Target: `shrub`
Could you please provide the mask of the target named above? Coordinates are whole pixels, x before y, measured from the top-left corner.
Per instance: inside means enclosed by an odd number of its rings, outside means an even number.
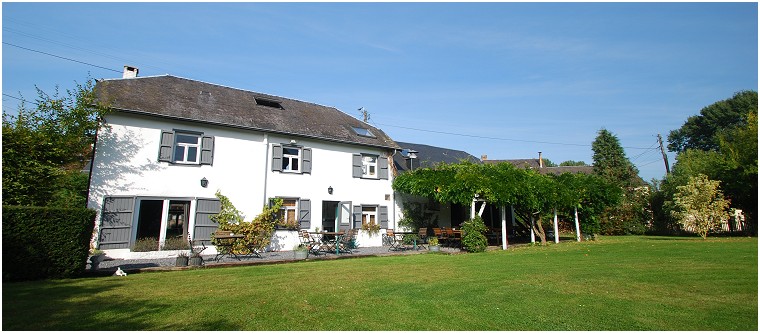
[[[3,254],[3,281],[17,281],[50,278],[68,278],[77,276],[83,272],[88,258],[95,217],[95,211],[82,208],[71,209],[35,207],[3,206],[2,214]]]
[[[282,221],[278,218],[278,214],[282,206],[283,202],[281,198],[276,198],[269,201],[273,204],[263,207],[263,211],[250,222],[244,222],[243,217],[227,197],[218,192],[215,194],[221,200],[221,209],[220,213],[211,217],[211,219],[219,224],[219,230],[231,231],[236,234],[243,234],[245,237],[236,241],[232,249],[238,253],[249,253],[249,247],[262,249],[269,245],[275,226]],[[212,234],[212,243],[216,243],[215,242]]]
[[[487,247],[487,239],[484,234],[487,230],[487,229],[481,217],[475,215],[475,218],[467,221],[462,224],[462,241],[463,248],[469,252],[484,252]]]
[[[143,238],[137,239],[131,249],[131,251],[136,252],[141,252],[158,251],[158,238],[153,238],[147,237],[149,238]]]
[[[183,237],[179,236],[175,237],[171,237],[166,239],[163,246],[162,245],[162,250],[186,250],[190,248],[188,242]]]

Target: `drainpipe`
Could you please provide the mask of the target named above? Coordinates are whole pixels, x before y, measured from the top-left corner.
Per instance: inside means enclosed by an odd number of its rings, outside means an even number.
[[[264,171],[263,194],[263,201],[264,201],[263,205],[266,206],[268,205],[267,194],[267,190],[268,174],[270,167],[269,162],[270,164],[271,157],[269,155],[269,153],[268,134],[264,134],[264,137],[263,142],[265,146],[265,166]]]

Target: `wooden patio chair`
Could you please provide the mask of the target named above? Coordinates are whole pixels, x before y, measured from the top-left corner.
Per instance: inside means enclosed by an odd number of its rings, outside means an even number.
[[[402,242],[397,239],[395,234],[394,229],[387,229],[386,231],[386,235],[389,239],[391,243],[390,244],[389,251],[396,250],[401,250],[402,248],[401,249]]]
[[[419,249],[421,248],[428,249],[426,245],[427,243],[428,245],[428,239],[427,228],[423,227],[419,229],[418,234],[419,240],[418,238],[417,247]]]

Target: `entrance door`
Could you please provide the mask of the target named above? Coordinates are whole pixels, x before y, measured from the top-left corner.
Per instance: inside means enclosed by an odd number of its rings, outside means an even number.
[[[136,247],[142,250],[159,250],[159,240],[161,232],[163,207],[163,200],[140,200],[136,237]]]
[[[174,239],[177,242],[173,244],[184,244],[185,240],[187,240],[188,232],[189,215],[190,207],[190,201],[177,201],[173,200],[169,202],[169,208],[167,221],[165,229],[165,240],[164,244],[166,244],[166,240]]]
[[[321,229],[325,231],[335,231],[337,226],[338,212],[339,202],[335,201],[323,201],[322,210],[322,220]]]
[[[352,213],[352,202],[349,201],[339,202],[338,218],[336,220],[336,228],[341,229],[351,229]]]

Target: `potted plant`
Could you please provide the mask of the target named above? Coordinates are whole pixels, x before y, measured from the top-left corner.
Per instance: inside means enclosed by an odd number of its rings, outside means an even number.
[[[199,252],[192,251],[189,258],[188,263],[191,266],[202,266],[203,264],[203,258]]]
[[[92,249],[90,252],[90,257],[91,269],[93,270],[98,269],[99,264],[105,259],[105,254],[102,250],[96,249]]]
[[[428,238],[428,247],[431,252],[439,252],[440,250],[439,242],[437,238],[437,237],[432,236]]]
[[[302,260],[307,258],[308,256],[308,249],[304,244],[300,244],[294,247],[294,258],[297,260]]]
[[[188,266],[189,260],[189,255],[185,252],[179,252],[179,253],[176,259],[175,266],[178,267],[183,267]]]

